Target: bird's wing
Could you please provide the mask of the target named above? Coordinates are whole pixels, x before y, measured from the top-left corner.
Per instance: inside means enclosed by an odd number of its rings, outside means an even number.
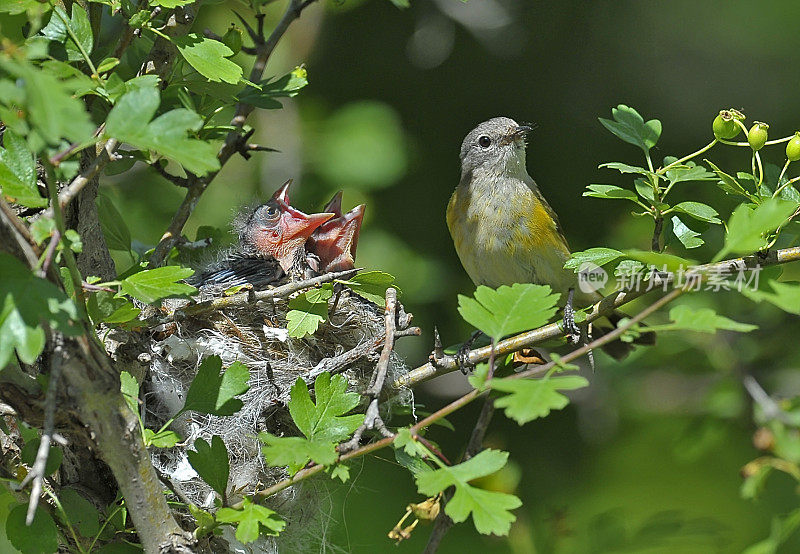
[[[227,256],[217,267],[198,274],[191,279],[190,284],[199,287],[205,287],[210,286],[227,288],[240,285],[250,284],[256,287],[268,285],[280,280],[285,275],[279,264],[275,258],[255,256],[239,253],[235,253]]]

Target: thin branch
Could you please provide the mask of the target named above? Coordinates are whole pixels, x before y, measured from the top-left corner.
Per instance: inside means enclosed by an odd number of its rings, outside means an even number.
[[[155,249],[150,259],[150,266],[157,267],[162,265],[172,247],[176,244],[184,226],[195,209],[200,197],[219,172],[218,170],[192,181],[185,197]],[[267,64],[276,46],[292,22],[300,16],[303,10],[314,1],[290,0],[286,10],[268,38],[263,40],[263,19],[259,20],[261,33],[254,30],[242,20],[249,33],[259,38],[256,44],[257,55],[250,73],[248,80],[255,83],[261,80]],[[235,128],[228,133],[224,144],[217,155],[221,169],[234,154],[241,149],[243,143],[241,132],[247,118],[254,108],[251,104],[238,103],[230,125]]]
[[[188,188],[190,183],[188,178],[175,175],[168,173],[161,165],[158,161],[149,165],[165,179],[169,181],[175,185],[182,188]]]
[[[396,327],[396,316],[397,294],[396,288],[388,287],[385,294],[385,334],[384,345],[374,373],[370,387],[366,390],[365,395],[372,399],[366,412],[364,421],[355,432],[352,438],[340,446],[340,452],[345,452],[358,448],[362,435],[366,430],[377,428],[384,437],[394,437],[393,433],[388,430],[379,413],[379,400],[384,386],[390,359],[394,346]]]
[[[12,209],[2,196],[0,194],[0,212],[9,225],[24,239],[37,258],[40,254],[40,249],[36,242],[33,238],[28,228]]]
[[[54,423],[59,381],[61,374],[61,356],[53,356],[45,400],[43,429],[39,446],[34,463],[30,471],[21,484],[21,489],[29,482],[33,481],[26,518],[26,525],[31,526],[41,495],[43,481],[46,476],[46,466],[50,448],[54,435]]]
[[[800,246],[767,252],[765,256],[760,253],[744,257],[725,260],[696,267],[691,271],[692,275],[701,277],[708,274],[720,275],[724,271],[738,271],[750,268],[763,267],[800,260]],[[420,383],[456,370],[459,366],[455,355],[444,355],[433,363],[429,362],[412,370],[396,379],[390,388],[397,389],[415,386]],[[497,343],[495,355],[502,356],[564,335],[560,324],[556,322],[506,339]],[[610,294],[597,303],[590,307],[591,312],[587,316],[585,322],[590,323],[612,312],[649,292],[643,287],[638,290],[616,291]],[[491,347],[487,346],[471,350],[467,355],[470,365],[475,365],[489,358]]]
[[[664,220],[663,216],[659,216],[655,218],[654,225],[654,229],[651,244],[651,250],[654,252],[661,252],[660,241],[660,237],[662,232]]]
[[[291,282],[275,288],[258,291],[250,291],[189,305],[179,309],[167,316],[157,320],[157,324],[163,324],[212,311],[217,311],[225,308],[245,306],[254,302],[284,297],[306,288],[310,288],[324,283],[339,279],[345,280],[353,276],[360,269],[354,269],[329,273],[301,281]]]
[[[112,138],[105,142],[100,153],[87,168],[82,171],[69,185],[62,189],[58,196],[58,203],[62,211],[70,202],[112,159],[113,153],[119,145],[118,141]],[[45,217],[53,217],[54,214],[52,206],[45,211]]]
[[[786,413],[778,404],[761,386],[752,376],[746,375],[743,379],[743,383],[746,389],[756,404],[760,406],[764,413],[764,416],[768,419],[776,419],[787,424],[793,425],[791,418]]]

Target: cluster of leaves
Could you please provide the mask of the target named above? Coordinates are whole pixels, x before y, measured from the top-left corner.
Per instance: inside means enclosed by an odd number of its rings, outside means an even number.
[[[329,301],[334,295],[334,283],[325,283],[321,287],[312,289],[298,295],[290,300],[287,315],[287,329],[289,336],[299,338],[314,334],[322,323],[326,321],[329,315]],[[358,295],[379,306],[383,305],[387,287],[394,286],[394,277],[387,273],[379,271],[368,271],[356,275],[346,281],[337,281],[339,286],[345,285]]]

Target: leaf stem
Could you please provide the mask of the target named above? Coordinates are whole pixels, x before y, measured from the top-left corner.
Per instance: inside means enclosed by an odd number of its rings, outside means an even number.
[[[716,138],[708,144],[702,148],[677,160],[662,168],[657,171],[658,174],[664,174],[670,169],[685,162],[707,151],[717,144],[718,140]]]
[[[56,7],[51,0],[50,4],[54,11],[62,21],[68,34],[79,50],[82,56],[88,65],[92,73],[92,77],[96,77],[102,81],[99,76],[97,70],[83,46],[71,27],[71,21],[67,20],[61,12]]]

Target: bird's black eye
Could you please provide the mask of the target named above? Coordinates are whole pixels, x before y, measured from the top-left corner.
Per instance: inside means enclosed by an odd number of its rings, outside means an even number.
[[[488,148],[491,144],[492,142],[489,136],[483,135],[484,136],[480,136],[478,140],[478,144],[483,148]]]

